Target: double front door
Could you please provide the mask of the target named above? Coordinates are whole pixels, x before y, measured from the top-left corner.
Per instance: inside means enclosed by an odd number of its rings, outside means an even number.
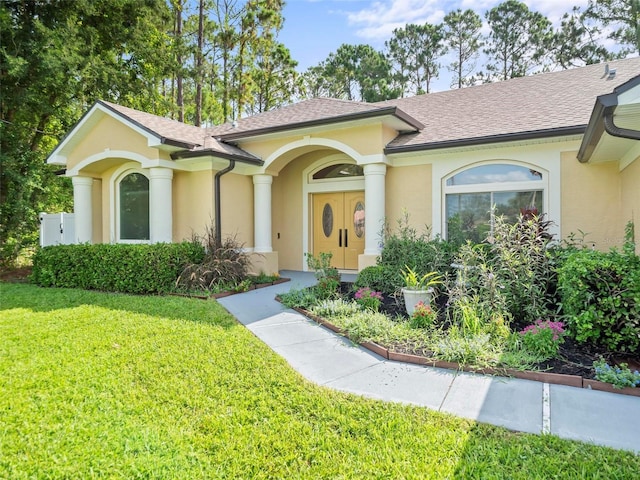
[[[365,215],[364,192],[341,192],[313,194],[313,253],[316,257],[321,253],[332,253],[332,266],[336,268],[358,270],[358,256],[364,253],[365,241]]]

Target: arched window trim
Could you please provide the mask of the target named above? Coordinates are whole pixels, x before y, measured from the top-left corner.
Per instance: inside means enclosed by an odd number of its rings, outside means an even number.
[[[549,172],[542,167],[525,162],[502,159],[497,160],[485,161],[463,166],[451,172],[441,179],[442,203],[442,214],[444,238],[448,238],[447,199],[447,194],[479,193],[522,192],[542,191],[542,210],[540,213],[549,213]],[[487,165],[511,165],[524,168],[533,169],[542,174],[541,180],[521,181],[511,181],[462,185],[447,185],[447,181],[454,176],[468,170]],[[492,205],[490,230],[493,231],[493,207]]]
[[[138,244],[145,244],[150,243],[150,239],[142,239],[138,240],[134,239],[122,239],[120,229],[121,221],[120,214],[121,216],[120,193],[120,185],[123,179],[132,174],[142,174],[150,183],[150,178],[149,171],[145,169],[130,167],[116,174],[114,182],[114,198],[115,202],[114,215],[114,220],[115,238],[117,243]]]

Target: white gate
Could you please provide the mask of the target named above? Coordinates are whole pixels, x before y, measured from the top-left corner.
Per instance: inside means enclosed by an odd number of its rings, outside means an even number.
[[[76,243],[75,238],[75,229],[74,214],[70,213],[63,213],[51,214],[41,213],[39,217],[40,219],[40,247],[61,244],[72,244]]]

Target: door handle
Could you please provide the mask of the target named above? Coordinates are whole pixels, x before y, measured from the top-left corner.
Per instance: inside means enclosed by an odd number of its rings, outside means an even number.
[[[342,247],[342,229],[339,229],[339,247]]]
[[[348,246],[348,231],[349,230],[345,229],[345,248],[349,247]]]

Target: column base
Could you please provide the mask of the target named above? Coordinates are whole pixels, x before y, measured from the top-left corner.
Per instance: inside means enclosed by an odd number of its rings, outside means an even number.
[[[377,265],[377,260],[379,256],[380,255],[362,254],[358,256],[358,271],[360,271],[367,267]]]
[[[267,275],[271,275],[279,272],[279,268],[278,251],[271,251],[273,252],[257,253],[254,252],[250,253],[250,262],[249,273],[256,274],[263,273]]]

